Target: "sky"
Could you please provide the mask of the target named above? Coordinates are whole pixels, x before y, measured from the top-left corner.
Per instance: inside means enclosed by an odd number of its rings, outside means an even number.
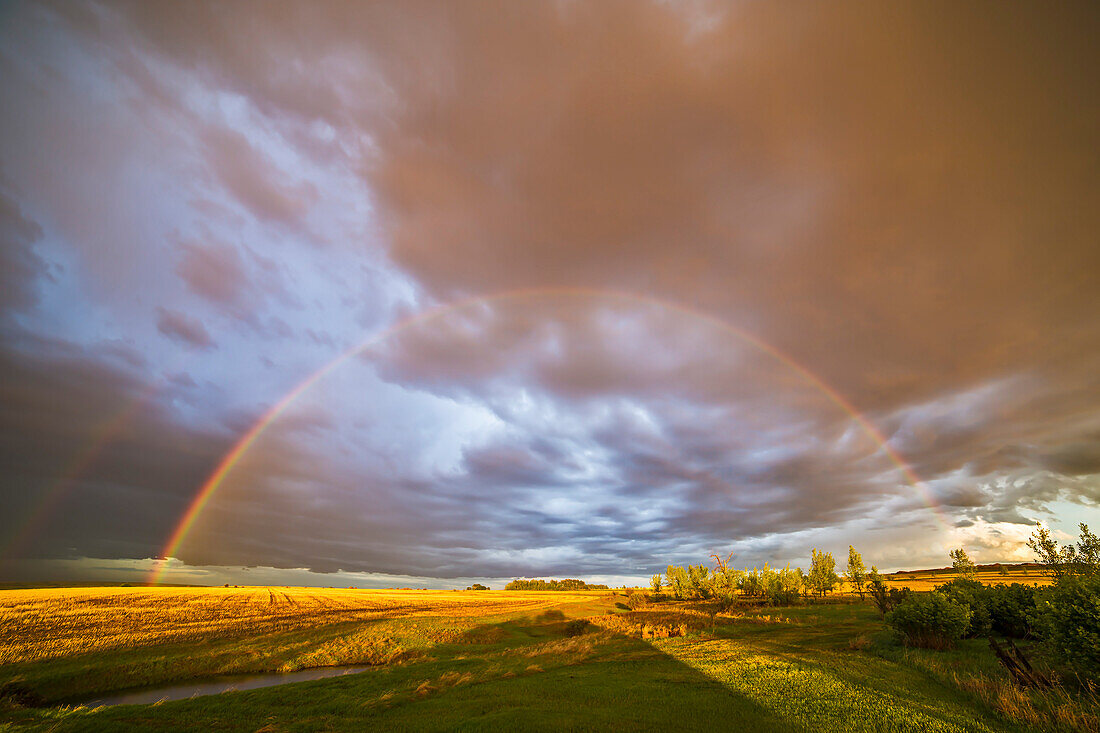
[[[1100,83],[1096,3],[480,2],[139,2],[0,2],[0,583],[160,579],[169,582],[444,587],[521,577],[578,577],[617,584],[732,552],[734,566],[807,565],[812,546],[833,552],[842,566],[850,543],[881,569],[941,567],[959,545],[982,563],[1032,560],[1024,542],[1039,520],[1068,540],[1078,521],[1100,523]]]

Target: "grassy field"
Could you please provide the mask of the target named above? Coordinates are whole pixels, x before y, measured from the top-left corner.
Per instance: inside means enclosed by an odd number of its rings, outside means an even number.
[[[1000,731],[1029,730],[1026,700],[1007,705],[996,696],[1011,688],[983,641],[970,641],[954,652],[925,652],[895,647],[870,604],[818,604],[786,609],[745,609],[722,613],[702,604],[660,604],[627,611],[623,594],[542,592],[368,591],[273,588],[87,588],[0,591],[0,682],[37,692],[51,707],[27,707],[0,702],[0,730],[294,730],[511,730],[702,729],[795,730]],[[362,674],[153,705],[90,709],[63,704],[114,690],[227,674],[363,663],[375,666]]]

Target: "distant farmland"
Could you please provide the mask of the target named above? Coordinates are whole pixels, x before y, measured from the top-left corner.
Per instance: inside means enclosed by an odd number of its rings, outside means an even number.
[[[975,579],[987,585],[1019,583],[1034,586],[1047,586],[1052,582],[1048,573],[1041,565],[1034,563],[997,565],[978,565]],[[908,587],[915,591],[931,591],[937,586],[948,582],[957,575],[952,567],[934,569],[902,571],[883,575],[883,580],[892,587]]]

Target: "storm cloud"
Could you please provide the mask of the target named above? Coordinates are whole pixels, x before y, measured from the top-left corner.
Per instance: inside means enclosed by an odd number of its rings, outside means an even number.
[[[178,548],[174,571],[201,567],[220,580],[235,567],[434,579],[545,575],[639,578],[674,563],[735,551],[738,563],[804,561],[811,545],[839,551],[852,542],[880,567],[946,563],[946,549],[965,543],[980,560],[1024,559],[1019,544],[1037,519],[1065,529],[1100,503],[1100,269],[1095,4],[608,3],[105,3],[6,5],[0,18],[0,353],[4,356],[0,563],[51,561],[131,568],[161,552],[192,498],[237,439],[265,424]]]

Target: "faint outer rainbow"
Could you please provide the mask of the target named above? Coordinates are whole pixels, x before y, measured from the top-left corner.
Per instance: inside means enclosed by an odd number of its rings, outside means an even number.
[[[613,300],[654,306],[702,320],[750,344],[788,367],[851,417],[866,435],[880,447],[944,527],[951,526],[925,485],[898,452],[892,448],[882,433],[844,397],[801,363],[755,335],[706,312],[657,298],[619,291],[574,287],[515,289],[514,290],[467,298],[431,308],[401,320],[335,358],[313,373],[286,394],[263,414],[223,458],[200,489],[172,533],[150,573],[150,582],[159,583],[169,561],[173,557],[220,484],[240,459],[263,433],[295,400],[330,373],[350,359],[382,341],[409,327],[425,323],[455,311],[475,305],[527,298],[563,296]]]
[[[48,486],[26,512],[24,518],[16,525],[17,529],[6,543],[0,547],[0,559],[15,554],[51,514],[61,499],[76,482],[79,477],[93,465],[108,445],[124,430],[146,402],[155,394],[157,387],[151,384],[111,418],[103,421],[92,433],[91,438],[83,448],[79,450],[54,482]]]

